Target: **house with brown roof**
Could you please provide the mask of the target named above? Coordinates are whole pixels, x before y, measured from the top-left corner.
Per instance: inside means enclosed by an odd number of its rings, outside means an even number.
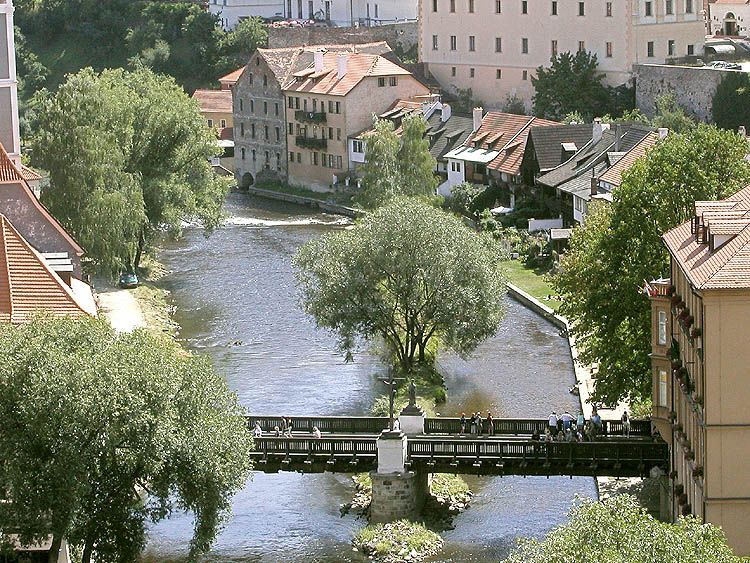
[[[497,186],[507,189],[510,195],[510,207],[514,208],[516,190],[523,182],[522,167],[527,141],[532,127],[546,127],[558,124],[554,122],[530,116],[491,111],[484,114],[482,108],[475,108],[472,117],[472,131],[464,143],[447,154],[448,166],[447,182],[440,187],[440,192],[445,195],[449,195],[452,186],[465,182]]]
[[[332,52],[370,53],[379,55],[392,52],[385,41],[359,45],[330,45],[311,47],[297,47],[270,49],[257,49],[244,68],[232,89],[234,124],[235,162],[235,177],[240,186],[247,187],[254,184],[260,175],[261,179],[287,181],[288,151],[287,118],[294,110],[287,110],[282,89],[294,72],[300,71],[312,64],[315,50],[323,49]]]
[[[670,448],[671,509],[674,516],[692,514],[723,528],[730,544],[738,555],[750,555],[750,536],[747,532],[750,515],[750,392],[750,190],[750,186],[722,201],[695,201],[694,217],[663,235],[663,241],[670,255],[670,276],[645,285],[652,306],[652,421]]]
[[[287,114],[288,160],[288,177],[290,183],[306,186],[319,191],[326,191],[345,180],[350,174],[348,151],[348,139],[371,125],[373,117],[384,112],[397,100],[429,95],[430,91],[407,70],[382,56],[360,52],[333,52],[319,49],[314,52],[313,61],[309,66],[292,74],[283,89]]]

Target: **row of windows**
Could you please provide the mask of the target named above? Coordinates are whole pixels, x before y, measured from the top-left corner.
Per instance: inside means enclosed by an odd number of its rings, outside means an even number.
[[[262,106],[262,112],[265,116],[269,114],[269,105],[267,101],[263,101]],[[255,113],[255,102],[252,98],[249,101],[249,113]],[[280,107],[279,103],[274,103],[274,115],[278,117],[280,114]],[[241,97],[239,100],[239,109],[242,113],[244,110],[244,101]]]
[[[339,170],[343,169],[343,158],[340,156],[324,153],[312,152],[310,155],[310,165],[317,166],[319,165],[324,168],[330,168]],[[302,164],[302,154],[298,152],[289,151],[289,161],[294,163],[295,159],[298,164]]]
[[[257,153],[255,149],[250,150],[252,162],[257,162]],[[275,155],[276,159],[277,167],[281,167],[281,153],[277,152]],[[265,157],[265,163],[270,164],[270,160],[271,156],[269,151],[264,151]],[[243,147],[241,150],[241,159],[244,161],[247,157],[247,150]]]
[[[256,123],[250,123],[249,128],[249,135],[251,139],[256,139]],[[270,139],[269,131],[270,129],[268,125],[264,125],[262,130],[263,132],[263,138],[267,141],[271,140]],[[276,143],[281,141],[280,126],[274,127],[275,139]],[[241,121],[240,126],[240,137],[245,137],[246,131],[245,123]]]
[[[393,87],[397,86],[398,80],[397,82],[397,77],[389,77],[388,80],[388,85],[392,87]],[[386,77],[379,77],[378,80],[378,86],[381,87],[385,87],[386,85]]]
[[[334,127],[321,127],[322,131],[320,133],[320,138],[323,139],[333,140],[335,139],[340,142],[342,133],[341,128],[335,128],[335,138],[334,135]],[[296,124],[296,130],[294,123],[288,123],[288,135],[295,135],[299,137],[307,137],[308,126],[304,125]],[[318,138],[318,126],[312,126],[312,138]]]
[[[307,98],[301,99],[303,98],[288,96],[288,108],[291,109],[307,111],[311,105],[311,112],[325,112],[326,106],[325,100],[320,100],[313,98],[311,104]],[[328,113],[335,114],[341,114],[341,102],[329,100],[328,103]]]
[[[254,85],[254,77],[253,73],[248,73],[248,78],[247,78],[250,85]],[[262,78],[263,86],[266,87],[268,86],[268,77],[265,73]],[[260,62],[258,58],[256,61],[256,66]]]
[[[221,128],[225,128],[227,125],[226,119],[221,119],[218,126]],[[213,128],[215,124],[214,120],[212,119],[207,119],[207,123],[209,128]]]
[[[665,0],[665,15],[675,15],[675,0]],[[646,17],[652,17],[654,14],[654,1],[646,1],[644,4],[644,12]],[[556,16],[559,15],[559,4],[558,0],[550,0],[550,15]],[[577,12],[578,16],[586,16],[586,5],[585,1],[577,1]],[[606,2],[604,13],[605,17],[612,17],[613,13],[613,2]],[[475,0],[464,0],[468,13],[475,13]],[[520,0],[521,14],[529,14],[529,4],[528,0]],[[693,0],[685,0],[685,14],[691,14],[694,12]],[[503,5],[502,0],[495,0],[495,14],[501,14]],[[456,13],[457,0],[448,0],[450,13]],[[432,0],[432,12],[438,12],[440,0]]]

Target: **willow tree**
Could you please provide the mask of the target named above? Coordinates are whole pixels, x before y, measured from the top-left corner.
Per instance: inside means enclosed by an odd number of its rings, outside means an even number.
[[[303,246],[295,258],[303,309],[314,318],[318,326],[332,330],[339,335],[342,347],[350,358],[357,338],[369,339],[382,338],[403,370],[408,371],[428,361],[427,349],[431,340],[439,338],[441,343],[461,354],[470,353],[481,342],[495,333],[502,318],[505,283],[501,267],[501,251],[491,238],[475,233],[456,218],[415,199],[395,198],[391,202],[365,217],[352,230],[330,233]]]
[[[172,79],[144,70],[133,72],[106,70],[99,74],[90,69],[85,69],[69,78],[46,103],[39,114],[37,135],[33,144],[34,164],[50,172],[50,187],[43,193],[43,201],[84,248],[99,270],[114,273],[126,268],[137,268],[143,251],[159,231],[166,230],[178,236],[184,221],[199,221],[209,232],[220,223],[222,205],[228,189],[227,181],[214,175],[209,161],[219,150],[215,137],[206,126],[197,106]]]
[[[229,512],[232,495],[244,485],[250,468],[248,457],[251,442],[241,407],[206,359],[187,354],[174,343],[142,331],[117,336],[104,320],[39,319],[25,326],[0,325],[0,488],[10,501],[0,503],[0,532],[12,530],[26,543],[53,537],[50,561],[56,561],[62,537],[83,548],[83,563],[95,556],[98,562],[135,561],[145,543],[147,523],[160,521],[175,510],[191,510],[195,516],[191,554],[205,553]]]

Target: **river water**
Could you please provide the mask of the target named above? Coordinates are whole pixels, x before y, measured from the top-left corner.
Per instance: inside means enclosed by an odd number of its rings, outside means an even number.
[[[187,228],[184,238],[165,247],[160,258],[171,272],[165,281],[176,307],[175,319],[181,327],[180,337],[188,348],[212,357],[216,368],[253,414],[340,415],[365,414],[375,397],[384,391],[377,378],[384,370],[375,354],[362,349],[351,364],[344,363],[333,335],[317,329],[298,307],[291,258],[304,242],[347,224],[341,218],[234,193],[227,201],[228,222],[207,240],[199,229]],[[351,549],[350,538],[364,523],[352,515],[341,517],[338,506],[351,500],[353,485],[348,475],[256,474],[234,498],[232,517],[216,541],[209,560],[216,561],[300,562],[304,561],[357,562],[368,560]],[[574,380],[566,342],[548,322],[508,299],[506,317],[497,334],[466,360],[447,354],[438,360],[448,388],[449,401],[442,409],[442,414],[491,410],[494,417],[544,417],[551,411],[576,410],[579,402],[566,391]],[[466,478],[475,494],[471,508],[454,520],[455,529],[444,533],[446,547],[433,561],[494,562],[508,554],[518,536],[540,536],[564,520],[577,495],[590,497],[596,494],[593,478],[470,477]],[[152,529],[146,558],[158,561],[179,560],[184,556],[192,530],[191,515],[177,514]]]

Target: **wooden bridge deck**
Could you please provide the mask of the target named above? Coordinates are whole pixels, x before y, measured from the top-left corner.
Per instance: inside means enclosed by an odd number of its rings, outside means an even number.
[[[467,437],[422,435],[408,438],[407,465],[410,469],[431,472],[489,475],[542,475],[639,477],[647,475],[653,467],[667,468],[667,446],[664,442],[635,438],[612,438],[604,441],[576,443],[558,442],[548,443],[519,438],[509,439],[495,437],[475,438]],[[318,473],[326,471],[352,473],[377,469],[377,435],[330,435],[319,439],[309,436],[280,437],[266,436],[255,439],[256,450],[251,454],[256,470],[266,472],[293,471]]]

